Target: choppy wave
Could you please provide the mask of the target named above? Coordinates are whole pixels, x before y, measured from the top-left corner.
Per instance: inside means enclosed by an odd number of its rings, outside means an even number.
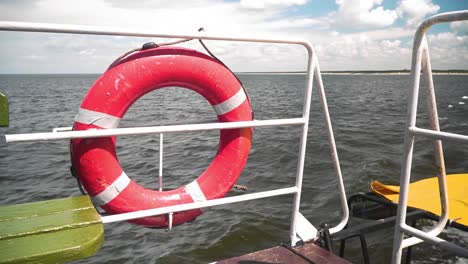
[[[277,245],[288,240],[292,196],[210,208],[193,223],[178,226],[171,231],[148,229],[125,223],[108,224],[105,228],[106,242],[97,255],[77,263],[205,263]],[[369,182],[375,180],[394,184],[398,184],[409,80],[409,76],[375,75],[328,75],[323,76],[347,192],[367,191]],[[0,89],[10,95],[11,127],[0,129],[0,133],[21,133],[51,131],[53,127],[71,126],[82,98],[97,77],[93,75],[0,75]],[[69,174],[68,141],[19,143],[0,146],[0,204],[18,203],[80,195],[75,181]],[[312,101],[301,211],[314,225],[324,221],[336,223],[340,216],[339,199],[337,192],[320,105],[314,89]],[[275,128],[262,128],[254,130],[254,141],[248,163],[238,183],[247,186],[251,192],[294,185],[299,144],[300,127],[286,126]],[[155,125],[197,120],[213,120],[215,116],[211,106],[200,96],[186,89],[168,88],[145,95],[126,114],[120,126]],[[272,75],[250,74],[240,76],[249,92],[256,119],[299,117],[302,112],[305,75]],[[219,132],[196,133],[166,135],[164,141],[164,186],[168,188],[180,186],[193,180],[205,169],[215,154]],[[129,176],[148,188],[157,188],[159,136],[122,136],[118,141],[118,157]],[[464,95],[468,76],[434,76],[438,99],[441,128],[450,132],[468,132],[468,105],[457,104]],[[427,141],[417,140],[412,179],[418,179],[435,174],[430,146]],[[371,249],[371,259],[386,260],[390,258],[393,232],[386,230],[370,236],[368,243]],[[445,152],[448,173],[468,171],[468,149],[449,142]],[[456,257],[430,246],[417,246],[413,254],[417,262],[459,263]],[[468,242],[467,235],[451,229],[444,235],[452,240]],[[361,262],[358,246],[348,245],[347,254],[353,262]],[[427,114],[422,114],[418,124],[427,128]],[[234,190],[230,195],[236,195],[243,192]],[[426,109],[422,98],[420,109]],[[429,249],[432,257],[426,260]]]

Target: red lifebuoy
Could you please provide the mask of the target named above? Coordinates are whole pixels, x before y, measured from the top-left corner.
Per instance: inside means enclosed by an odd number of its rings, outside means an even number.
[[[161,47],[138,52],[124,59],[107,71],[95,82],[82,102],[73,127],[74,130],[118,128],[119,121],[134,102],[146,93],[163,87],[174,86],[191,89],[206,98],[216,111],[219,122],[247,121],[252,120],[251,106],[241,85],[232,73],[217,61],[207,55],[188,49],[169,47]],[[130,179],[124,172],[117,159],[115,137],[71,140],[71,155],[73,164],[82,184],[95,203],[111,214],[121,213],[208,200],[223,197],[235,184],[247,160],[251,144],[252,132],[251,128],[221,130],[217,155],[205,171],[194,182],[174,190],[160,192],[142,187]],[[153,227],[168,227],[168,216],[155,216],[132,220],[132,223]],[[194,219],[201,214],[201,210],[192,210],[173,214],[173,225],[180,224]]]

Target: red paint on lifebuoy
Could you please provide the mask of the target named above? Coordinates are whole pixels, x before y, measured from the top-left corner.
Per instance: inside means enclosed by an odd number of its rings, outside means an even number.
[[[213,58],[192,50],[170,47],[160,47],[153,49],[141,51],[129,56],[104,73],[93,85],[81,104],[79,113],[73,126],[73,130],[101,129],[117,127],[119,120],[136,100],[150,91],[171,86],[188,88],[198,93],[208,100],[218,113],[219,122],[247,121],[252,120],[252,112],[250,104],[239,82],[231,72]],[[252,128],[241,129],[225,129],[220,131],[220,140],[217,155],[205,171],[192,183],[174,190],[160,192],[142,187],[127,177],[117,159],[115,137],[71,140],[71,155],[73,164],[82,184],[91,197],[108,213],[115,214],[188,203],[198,200],[208,200],[223,197],[235,184],[247,160],[251,144]],[[168,227],[168,216],[155,216],[132,220],[132,223],[153,227]],[[173,225],[180,224],[194,219],[201,214],[201,210],[192,210],[173,214]]]

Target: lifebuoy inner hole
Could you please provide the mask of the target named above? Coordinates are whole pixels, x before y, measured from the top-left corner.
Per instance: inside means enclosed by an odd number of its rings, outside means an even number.
[[[150,92],[139,98],[127,111],[120,123],[119,127],[153,126],[175,124],[197,123],[218,120],[213,108],[207,100],[199,94],[189,89],[181,87],[165,87]],[[164,134],[163,145],[163,190],[174,189],[192,182],[207,168],[215,156],[219,142],[219,130],[183,132]],[[129,177],[137,183],[148,189],[159,189],[159,146],[160,138],[158,133],[150,135],[122,136],[117,138],[117,156],[123,169]]]

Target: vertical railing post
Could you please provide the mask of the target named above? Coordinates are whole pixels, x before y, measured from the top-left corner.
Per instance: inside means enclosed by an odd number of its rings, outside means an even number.
[[[411,173],[412,157],[414,145],[414,135],[412,135],[409,129],[410,128],[415,126],[419,93],[419,88],[421,69],[421,62],[422,50],[425,48],[423,44],[424,32],[417,32],[414,40],[411,73],[411,77],[413,85],[409,91],[407,119],[406,123],[404,145],[405,150],[403,155],[400,179],[400,191],[394,235],[394,241],[392,259],[392,264],[399,264],[401,261],[402,251],[403,249],[402,242],[404,238],[404,231],[400,228],[406,221],[406,212],[408,199],[409,185]]]
[[[297,219],[297,214],[299,213],[302,185],[307,141],[309,118],[311,100],[313,83],[315,65],[316,61],[316,56],[314,50],[310,44],[306,46],[308,53],[307,80],[306,84],[302,118],[304,119],[304,122],[301,136],[297,170],[296,175],[296,186],[298,190],[294,197],[294,201],[292,214],[291,218],[290,237],[291,245],[294,247],[299,240],[296,235],[297,231],[297,227],[296,223]]]
[[[163,187],[163,133],[160,133],[159,148],[159,191],[162,191]]]
[[[298,217],[299,214],[302,185],[305,160],[308,130],[312,92],[314,81],[314,77],[316,83],[323,112],[324,112],[328,138],[330,144],[331,154],[335,171],[337,177],[343,216],[339,224],[329,230],[334,233],[342,230],[347,223],[349,216],[349,208],[348,210],[346,195],[335,142],[325,93],[320,71],[319,63],[313,47],[310,44],[306,46],[308,51],[308,63],[304,101],[302,118],[304,119],[304,123],[301,138],[297,169],[296,184],[298,191],[295,195],[294,200],[291,224],[290,237],[292,246],[295,246],[299,239],[297,236],[297,222],[300,217]]]
[[[320,68],[318,60],[316,60],[314,64],[314,73],[316,76],[316,85],[325,119],[325,123],[327,131],[328,140],[330,145],[330,152],[337,181],[338,185],[338,189],[340,194],[340,198],[342,210],[342,219],[336,226],[329,228],[329,233],[332,234],[336,233],[340,231],[347,225],[349,217],[349,211],[345,189],[338,155],[331,122],[331,118],[329,112],[325,91],[321,75]]]
[[[448,194],[442,144],[440,139],[434,140],[435,155],[440,198],[441,202],[441,215],[437,224],[430,231],[423,231],[414,228],[406,224],[406,216],[413,151],[415,138],[414,129],[416,129],[416,120],[421,71],[426,80],[427,102],[432,131],[440,132],[434,89],[430,59],[427,41],[425,33],[430,26],[438,23],[468,20],[468,10],[446,13],[433,16],[420,24],[415,34],[413,45],[413,50],[411,70],[411,76],[413,83],[412,89],[409,92],[407,119],[405,130],[405,139],[404,143],[405,147],[403,155],[400,182],[400,190],[395,227],[394,241],[392,259],[392,264],[400,264],[403,248],[411,246],[423,241],[430,242],[443,248],[454,252],[463,256],[468,256],[468,250],[437,237],[443,230],[447,222],[449,209]],[[411,237],[404,239],[405,233]]]
[[[168,214],[168,229],[166,230],[170,231],[172,230],[173,224],[173,214],[175,213],[171,212]]]
[[[439,190],[441,205],[441,216],[438,225],[430,232],[436,235],[443,231],[448,220],[449,210],[448,193],[445,164],[443,151],[442,140],[437,140],[433,142],[434,148],[434,152],[437,171]],[[423,77],[424,76],[426,84],[427,104],[430,120],[432,130],[440,132],[440,128],[433,80],[428,45],[426,43],[426,47],[423,51],[422,62]]]

